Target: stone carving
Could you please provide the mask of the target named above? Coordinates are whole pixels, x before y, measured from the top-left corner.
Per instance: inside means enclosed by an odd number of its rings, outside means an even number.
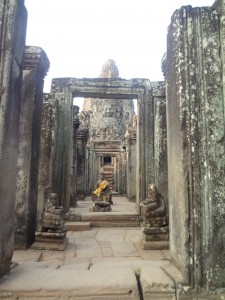
[[[112,193],[109,187],[109,183],[105,178],[104,174],[101,170],[100,174],[99,179],[97,183],[97,187],[93,194],[92,200],[94,201],[94,206],[92,207],[92,211],[96,212],[97,211],[105,212],[106,211],[111,211],[111,204],[113,204],[112,197]]]
[[[67,230],[64,226],[65,222],[64,221],[64,210],[62,206],[58,206],[58,199],[57,194],[51,193],[45,204],[44,211],[42,215],[42,222],[41,231],[35,231],[35,242],[32,246],[33,249],[37,249],[64,250],[66,247],[69,238],[66,238],[66,234]]]
[[[166,208],[163,196],[159,193],[157,188],[155,184],[148,184],[148,197],[140,203],[143,219],[143,225],[142,229],[143,233],[143,240],[142,247],[146,250],[153,250],[168,249],[169,245],[169,230],[167,225],[166,212]]]
[[[73,126],[74,128],[78,128],[80,124],[79,117],[79,107],[74,105],[73,108]]]
[[[157,188],[155,184],[149,184],[148,187],[148,198],[142,201],[140,205],[143,213],[143,216],[144,226],[149,227],[155,227],[164,226],[167,224],[166,219],[166,208],[163,196],[159,193]]]
[[[64,227],[64,222],[63,215],[64,213],[63,208],[58,206],[58,199],[57,194],[53,193],[51,193],[49,198],[46,202],[45,207],[45,209],[42,216],[42,231],[47,232],[45,231],[52,232],[62,232],[62,230]]]
[[[23,170],[18,167],[17,174],[17,183],[16,190],[19,191],[25,192],[26,191],[27,183],[27,177],[24,171],[25,170]]]

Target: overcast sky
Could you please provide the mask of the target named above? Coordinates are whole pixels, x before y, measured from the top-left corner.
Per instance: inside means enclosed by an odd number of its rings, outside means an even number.
[[[114,59],[119,69],[120,77],[125,79],[136,78],[147,78],[151,81],[158,81],[163,80],[161,69],[161,59],[166,50],[166,42],[167,28],[170,23],[170,18],[174,11],[184,5],[201,6],[211,6],[214,0],[25,0],[25,5],[28,11],[27,39],[26,44],[41,47],[46,53],[50,61],[50,68],[45,80],[44,92],[49,92],[52,78],[63,77],[87,78],[98,77],[101,71],[102,66],[107,59]]]

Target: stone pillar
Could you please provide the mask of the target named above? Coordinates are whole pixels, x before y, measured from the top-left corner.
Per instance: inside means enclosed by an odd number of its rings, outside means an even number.
[[[167,73],[166,78],[167,82],[168,134],[168,184],[170,216],[170,248],[173,265],[181,272],[181,281],[196,289],[204,286],[207,290],[220,287],[225,287],[225,262],[224,258],[225,240],[225,220],[224,216],[225,206],[225,173],[224,110],[224,87],[222,81],[221,56],[220,49],[224,47],[224,40],[221,41],[220,29],[224,30],[224,0],[217,1],[223,8],[220,18],[216,12],[206,8],[192,8],[190,5],[174,12],[168,34],[167,61]],[[223,19],[222,24],[218,21]]]
[[[55,132],[56,132],[54,148],[53,178],[52,181],[52,192],[58,194],[59,204],[64,207],[65,212],[68,212],[70,207],[71,187],[71,169],[73,165],[73,155],[72,151],[73,147],[73,97],[68,87],[60,86],[56,86],[52,82],[51,93],[54,98],[55,103],[57,112],[56,125],[55,123],[56,128]]]
[[[147,194],[147,187],[149,182],[154,182],[154,142],[153,138],[154,134],[154,113],[153,98],[152,96],[150,82],[146,80],[145,87],[142,94],[141,92],[138,99],[137,112],[137,145],[136,168],[136,204],[137,210],[140,214],[140,202],[146,198]]]
[[[79,107],[74,105],[73,106],[73,138],[72,136],[73,142],[73,149],[72,151],[73,155],[71,173],[71,192],[70,205],[71,207],[75,207],[76,205],[76,183],[77,165],[77,135],[79,124]]]
[[[137,129],[136,126],[134,127],[128,128],[126,134],[126,140],[127,160],[127,198],[132,201],[136,200],[136,133]]]
[[[0,0],[0,42],[1,46],[0,59],[0,112],[0,196],[0,276],[8,272],[10,268],[10,264],[13,253],[14,241],[14,226],[15,204],[16,180],[16,173],[18,146],[19,126],[20,109],[21,103],[22,81],[22,63],[25,45],[27,14],[23,0],[16,0],[6,1]]]
[[[53,173],[54,151],[56,131],[56,125],[57,111],[54,102],[50,95],[51,94],[44,94],[44,100],[42,112],[41,130],[40,143],[39,171],[38,178],[38,192],[37,215],[37,230],[40,230],[41,222],[41,215],[44,210],[45,202],[49,197],[53,189],[52,185]]]
[[[154,102],[154,175],[155,179],[154,183],[155,183],[159,191],[163,196],[166,206],[167,216],[168,218],[168,172],[167,149],[167,135],[166,112],[166,99],[165,82],[151,82],[152,89]]]
[[[23,82],[22,97],[19,132],[19,150],[17,162],[17,180],[16,203],[16,209],[15,213],[16,217],[15,246],[16,249],[27,248],[34,242],[36,225],[37,200],[38,186],[38,173],[39,151],[41,114],[43,101],[43,90],[44,78],[49,67],[49,61],[44,51],[38,47],[26,47],[25,51],[23,67]]]
[[[83,127],[80,127],[78,130],[77,143],[77,177],[76,175],[77,197],[79,199],[84,200],[85,196],[85,172],[86,168],[85,163],[86,152],[87,132],[87,128]]]

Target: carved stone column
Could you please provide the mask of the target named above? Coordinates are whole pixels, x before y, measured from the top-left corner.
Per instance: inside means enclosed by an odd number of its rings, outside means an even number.
[[[75,207],[76,205],[76,183],[77,165],[77,134],[80,123],[79,120],[79,107],[74,105],[73,108],[73,153],[72,168],[71,177],[72,175],[71,184],[71,194],[70,205],[71,207]]]
[[[125,135],[126,137],[126,142],[127,162],[127,198],[132,201],[136,201],[136,140],[137,132],[136,121],[136,117],[135,120],[134,124],[133,124],[127,128],[127,131]]]
[[[86,149],[87,137],[87,128],[85,127],[81,127],[78,129],[77,142],[77,166],[76,183],[77,191],[76,189],[77,194],[77,198],[83,200],[85,197],[85,185],[86,187],[85,180],[86,179],[85,177],[86,173],[85,172],[86,167],[85,166]]]
[[[168,216],[168,172],[167,149],[167,135],[166,112],[166,100],[165,81],[159,82],[151,82],[152,89],[154,101],[154,173],[155,179],[154,181],[160,192],[163,196],[166,204],[167,218]]]
[[[38,47],[32,47],[28,46],[25,51],[23,66],[23,82],[22,97],[19,133],[19,150],[17,164],[17,181],[16,204],[16,220],[15,243],[15,248],[27,248],[33,243],[35,238],[36,220],[37,205],[38,183],[39,146],[40,144],[40,128],[43,99],[43,89],[44,79],[49,67],[49,61],[44,51]]]
[[[221,41],[224,47],[224,43],[221,39],[220,30],[224,31],[224,23],[221,29],[219,20],[224,19],[224,0],[216,1],[216,7],[221,6],[220,17],[215,9],[184,7],[174,12],[168,34],[167,63],[166,79],[167,83],[168,128],[168,163],[170,222],[170,248],[173,264],[181,273],[180,281],[196,289],[203,287],[208,290],[225,286],[225,262],[224,257],[225,237],[225,146],[224,137],[225,133],[224,108],[224,86],[222,80],[221,55]]]
[[[15,197],[16,187],[16,172],[18,147],[19,125],[19,120],[21,103],[22,83],[22,63],[25,45],[26,31],[27,13],[22,0],[16,0],[6,1],[0,0],[0,42],[1,46],[0,57],[0,133],[0,220],[0,276],[9,271],[11,259],[13,254],[14,236]]]
[[[42,216],[41,215],[44,210],[45,202],[49,197],[52,192],[53,188],[52,189],[53,181],[52,183],[53,173],[54,151],[55,142],[56,128],[55,124],[57,118],[56,111],[56,107],[54,102],[50,94],[44,94],[44,99],[42,113],[41,129],[40,140],[40,151],[39,162],[38,185],[38,192],[37,215],[37,230],[40,230],[42,219],[41,221]]]

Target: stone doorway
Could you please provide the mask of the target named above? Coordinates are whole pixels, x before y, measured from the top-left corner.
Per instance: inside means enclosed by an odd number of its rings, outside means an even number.
[[[45,154],[44,161],[48,160],[51,164],[51,168],[40,159],[40,178],[38,196],[38,213],[37,218],[39,222],[46,196],[44,191],[49,190],[55,191],[58,195],[59,202],[68,212],[72,203],[75,207],[77,200],[84,200],[86,196],[90,194],[97,180],[99,168],[104,165],[108,166],[111,158],[111,165],[114,169],[118,167],[126,168],[127,176],[126,182],[122,181],[123,172],[118,172],[118,187],[112,183],[112,187],[119,194],[126,194],[127,198],[135,202],[136,212],[140,215],[140,202],[147,197],[147,187],[150,182],[155,182],[158,186],[160,191],[165,190],[164,196],[167,200],[165,176],[159,176],[166,167],[166,163],[162,164],[160,157],[166,157],[166,148],[162,146],[165,140],[155,130],[167,125],[160,116],[166,113],[161,110],[165,108],[165,83],[151,83],[145,79],[135,79],[127,80],[118,78],[114,79],[97,78],[87,79],[65,78],[57,78],[52,81],[51,94],[49,94],[44,108],[50,112],[44,112],[46,117],[43,121],[49,133],[42,136],[42,142],[43,148],[41,152]],[[87,146],[87,126],[79,126],[78,110],[73,100],[80,97],[98,99],[123,99],[131,101],[137,98],[137,129],[129,131],[129,144],[122,145],[116,141],[109,142],[96,141]],[[127,154],[127,166],[123,165],[122,153]],[[49,136],[54,137],[53,148],[49,148]],[[78,155],[74,157],[74,147],[78,148]],[[51,115],[53,122],[49,123],[48,115]],[[121,193],[121,188],[126,187],[125,193]]]

